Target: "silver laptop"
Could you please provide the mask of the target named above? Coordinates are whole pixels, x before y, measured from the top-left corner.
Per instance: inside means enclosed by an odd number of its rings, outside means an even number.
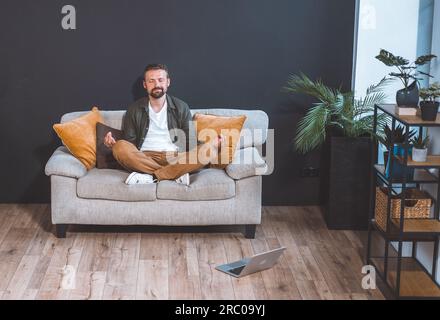
[[[238,278],[273,267],[275,265],[279,258],[286,248],[282,246],[281,248],[258,254],[250,258],[246,258],[238,261],[222,265],[217,266],[216,269]]]

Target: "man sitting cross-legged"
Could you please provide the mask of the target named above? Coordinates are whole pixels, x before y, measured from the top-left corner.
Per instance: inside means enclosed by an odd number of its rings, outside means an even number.
[[[132,172],[126,180],[126,184],[144,184],[162,180],[173,180],[186,185],[190,185],[189,173],[201,169],[212,161],[216,161],[224,137],[218,136],[209,143],[185,152],[179,152],[178,146],[174,144],[176,138],[171,136],[171,132],[176,129],[181,130],[185,135],[187,149],[189,144],[189,126],[192,119],[190,110],[187,104],[181,100],[166,94],[170,83],[168,68],[164,65],[157,64],[147,66],[145,70],[143,85],[148,94],[148,96],[137,101],[129,107],[124,118],[123,129],[125,139],[116,141],[112,136],[111,132],[107,133],[104,143],[107,147],[112,149],[112,153],[121,166]]]

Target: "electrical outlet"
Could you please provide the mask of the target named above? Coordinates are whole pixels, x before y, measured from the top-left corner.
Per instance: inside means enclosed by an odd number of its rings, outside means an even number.
[[[306,167],[301,170],[301,177],[306,178],[310,178],[319,177],[320,172],[319,168],[311,167]]]
[[[318,177],[320,176],[320,172],[319,168],[312,168],[311,166],[310,171],[310,177]]]

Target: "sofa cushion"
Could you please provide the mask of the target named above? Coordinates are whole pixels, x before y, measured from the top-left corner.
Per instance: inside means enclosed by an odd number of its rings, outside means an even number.
[[[102,118],[99,110],[97,107],[93,107],[91,112],[65,123],[54,124],[53,128],[63,143],[72,154],[83,163],[87,170],[94,168],[96,164],[96,122],[102,122]]]
[[[113,128],[102,123],[98,122],[96,125],[96,168],[101,169],[112,169],[125,170],[117,161],[114,157],[111,149],[104,145],[105,137],[109,131],[112,133],[112,137],[117,141],[123,139],[123,131]]]
[[[239,149],[247,147],[260,146],[264,144],[267,138],[268,134],[268,130],[269,120],[268,115],[264,111],[260,110],[253,110],[231,109],[227,108],[219,109],[208,108],[210,109],[192,109],[191,111],[192,115],[198,113],[215,115],[219,116],[232,117],[243,115],[247,117],[242,129],[241,134],[240,140],[238,144]],[[192,122],[190,126],[191,128],[194,124]]]
[[[265,160],[262,159],[257,149],[253,147],[246,147],[248,148],[241,149],[236,152],[233,162],[227,166],[225,170],[228,175],[233,179],[238,180],[253,176],[266,175],[269,170]]]
[[[222,144],[222,147],[216,163],[211,163],[210,167],[215,168],[224,169],[233,160],[238,141],[239,141],[241,132],[243,125],[246,120],[246,116],[242,115],[233,117],[229,117],[197,113],[193,117],[197,124],[197,140],[209,143],[209,141],[217,135],[224,135],[225,140]]]
[[[124,183],[129,174],[128,172],[120,170],[104,169],[97,169],[95,168],[91,170],[84,176],[78,180],[77,187],[77,197],[91,199],[102,199],[124,201],[152,201],[156,200],[156,184],[136,185],[128,185]]]
[[[191,174],[191,182],[189,186],[182,185],[168,180],[160,181],[157,186],[157,198],[160,199],[177,200],[190,201],[194,200],[198,201],[207,200],[220,200],[232,198],[235,196],[235,182],[226,174],[224,170],[211,168],[207,168]]]

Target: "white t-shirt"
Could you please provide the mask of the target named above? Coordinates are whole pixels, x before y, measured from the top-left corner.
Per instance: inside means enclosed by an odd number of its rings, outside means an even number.
[[[159,151],[157,152],[177,151],[178,147],[172,143],[169,133],[168,129],[167,116],[167,102],[165,99],[165,103],[162,109],[157,113],[153,110],[149,102],[148,108],[149,112],[149,128],[147,134],[140,150],[143,151]]]

